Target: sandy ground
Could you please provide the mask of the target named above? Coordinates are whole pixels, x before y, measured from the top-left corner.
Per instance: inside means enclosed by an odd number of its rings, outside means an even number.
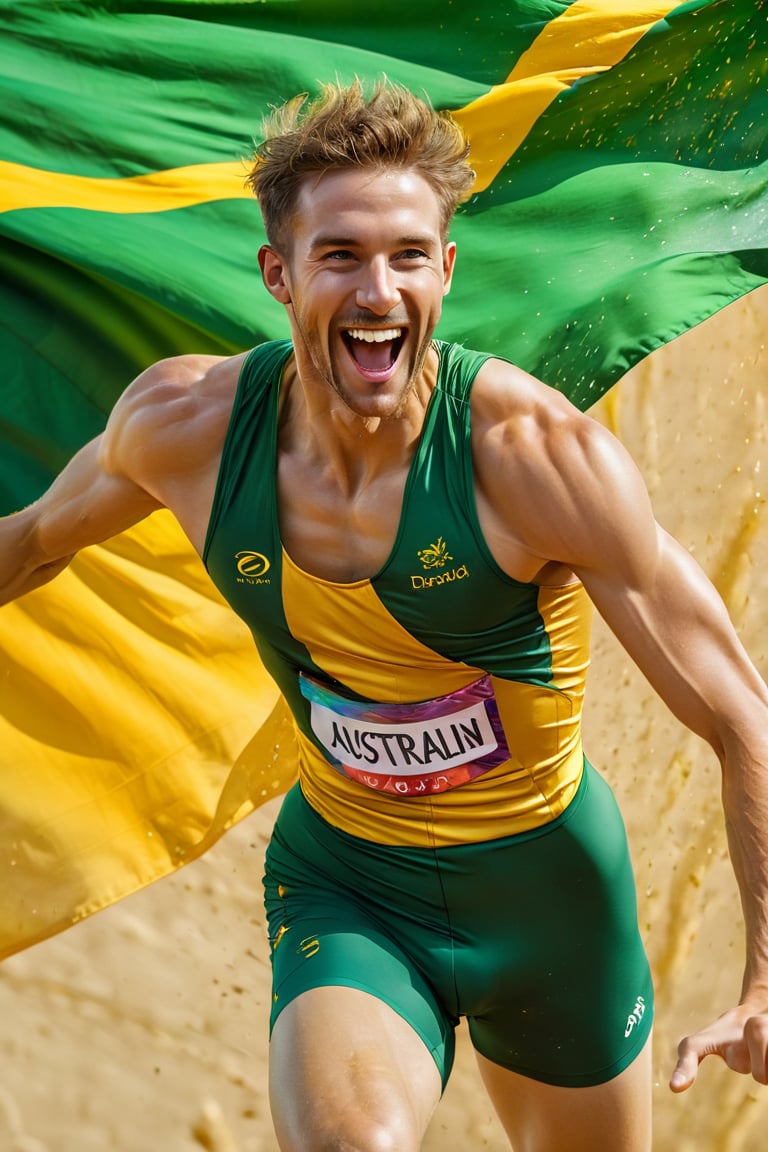
[[[268,809],[242,823],[204,859],[63,935],[14,958],[0,967],[0,1152],[277,1152],[268,1113],[266,1085],[269,974],[259,890],[263,852],[272,817]],[[638,885],[641,924],[654,968],[658,1005],[655,1051],[656,1152],[758,1152],[768,1146],[768,1091],[710,1059],[691,1093],[675,1098],[666,1087],[678,1039],[727,1008],[738,996],[743,952],[738,896],[728,862],[720,807],[718,766],[709,750],[670,717],[599,621],[586,724],[586,749],[617,790],[628,825]],[[600,408],[600,416],[620,434],[644,471],[660,521],[689,547],[715,580],[759,668],[768,673],[766,455],[767,354],[761,346],[768,313],[766,290],[716,316],[636,369]],[[462,1033],[456,1070],[424,1144],[427,1152],[502,1151],[508,1147],[483,1093],[465,1037]]]

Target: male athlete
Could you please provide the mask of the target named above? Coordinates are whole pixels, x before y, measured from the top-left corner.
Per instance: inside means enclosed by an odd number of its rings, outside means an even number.
[[[264,285],[288,314],[292,337],[229,359],[192,355],[158,363],[139,376],[118,402],[103,434],[80,451],[39,501],[0,523],[0,597],[8,601],[54,577],[79,549],[114,535],[162,506],[172,510],[232,606],[252,627],[262,658],[294,711],[300,750],[299,785],[286,796],[268,852],[265,881],[274,974],[270,1076],[274,1121],[282,1152],[416,1152],[450,1071],[455,1024],[466,1016],[484,1081],[516,1152],[648,1152],[650,1141],[652,985],[637,926],[634,884],[623,827],[610,789],[583,757],[580,728],[592,601],[675,715],[710,744],[722,763],[724,812],[746,919],[747,963],[739,1005],[682,1043],[671,1087],[688,1088],[703,1057],[718,1052],[735,1070],[768,1080],[768,692],[741,647],[718,596],[686,552],[657,527],[639,474],[617,440],[558,394],[505,361],[432,339],[456,259],[448,224],[472,183],[465,141],[454,123],[396,86],[330,85],[313,105],[295,101],[278,113],[251,175],[269,239],[258,256]],[[234,556],[245,544],[265,557],[261,572],[239,580]]]

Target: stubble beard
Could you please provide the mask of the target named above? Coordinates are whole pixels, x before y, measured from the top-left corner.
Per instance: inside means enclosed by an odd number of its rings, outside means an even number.
[[[428,352],[432,344],[432,331],[425,336],[416,352],[405,383],[401,390],[395,408],[388,412],[373,413],[369,411],[363,412],[350,396],[337,377],[330,354],[323,351],[318,341],[311,339],[300,318],[294,309],[294,318],[302,343],[315,371],[330,390],[335,393],[350,412],[361,419],[372,419],[395,420],[402,417],[424,366]]]

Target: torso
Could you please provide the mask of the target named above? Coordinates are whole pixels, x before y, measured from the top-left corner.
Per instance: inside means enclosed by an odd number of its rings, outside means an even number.
[[[310,802],[337,826],[387,843],[460,842],[532,827],[551,819],[572,796],[580,773],[579,713],[588,646],[588,617],[580,584],[568,589],[573,577],[515,550],[513,533],[506,543],[507,566],[500,565],[482,538],[486,527],[477,516],[477,498],[486,499],[472,475],[469,437],[474,423],[485,436],[483,398],[477,420],[467,392],[448,390],[447,378],[428,409],[421,441],[393,468],[344,469],[345,491],[333,469],[324,469],[317,444],[292,439],[291,385],[278,352],[271,347],[255,361],[226,448],[204,559],[215,581],[254,633],[265,664],[277,680],[299,724],[301,783]],[[345,778],[318,750],[299,673],[357,700],[399,707],[460,691],[489,673],[508,736],[510,757],[470,784],[437,795],[411,796],[407,804]],[[444,365],[477,363],[479,356],[446,350]],[[538,591],[534,579],[561,587]]]

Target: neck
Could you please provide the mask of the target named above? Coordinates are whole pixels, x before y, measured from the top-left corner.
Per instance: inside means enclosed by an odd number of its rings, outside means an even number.
[[[280,445],[282,450],[300,451],[327,474],[334,475],[339,486],[348,492],[359,491],[380,476],[409,464],[421,434],[428,404],[436,382],[438,359],[434,349],[429,350],[424,365],[406,394],[396,414],[384,417],[361,415],[352,410],[337,392],[324,381],[315,381],[311,372],[303,371],[297,355],[289,362],[283,377],[280,412]]]

